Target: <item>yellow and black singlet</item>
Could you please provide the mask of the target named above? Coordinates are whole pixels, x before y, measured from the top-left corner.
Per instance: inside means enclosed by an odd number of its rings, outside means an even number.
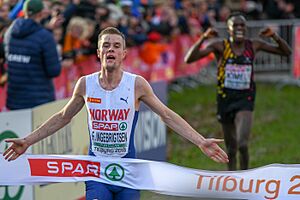
[[[241,55],[236,55],[232,49],[231,45],[228,39],[224,39],[224,50],[220,63],[219,61],[217,77],[218,81],[217,90],[218,112],[228,112],[237,111],[243,109],[249,110],[253,110],[256,89],[255,88],[253,67],[254,57],[254,53],[251,40],[245,40],[245,46],[244,50]]]

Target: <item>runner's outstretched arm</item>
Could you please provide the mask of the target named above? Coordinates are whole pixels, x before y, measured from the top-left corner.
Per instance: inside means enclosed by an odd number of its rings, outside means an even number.
[[[42,125],[27,136],[23,138],[10,139],[4,140],[8,143],[12,143],[10,147],[6,149],[6,150],[3,154],[6,160],[11,161],[16,159],[27,150],[28,147],[37,142],[53,134],[60,129],[70,122],[73,117],[81,110],[85,102],[83,97],[85,93],[85,78],[80,78],[75,87],[74,92],[70,100],[64,108],[60,111],[55,114],[51,117],[44,123]]]
[[[137,77],[136,84],[137,91],[136,94],[139,100],[142,101],[150,107],[153,111],[159,115],[166,124],[169,127],[179,134],[187,139],[193,143],[201,149],[204,154],[205,154],[213,160],[217,162],[221,162],[224,163],[228,162],[228,157],[226,153],[217,145],[224,141],[220,139],[213,139],[215,138],[207,139],[205,138],[194,129],[181,117],[162,103],[154,93],[149,83],[145,79],[141,77]]]

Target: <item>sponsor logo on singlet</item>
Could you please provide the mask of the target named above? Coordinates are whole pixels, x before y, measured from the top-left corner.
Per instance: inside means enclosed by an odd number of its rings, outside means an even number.
[[[94,103],[96,103],[101,104],[101,98],[99,98],[87,97],[87,102]]]
[[[101,154],[110,155],[124,155],[127,151],[129,141],[128,122],[128,117],[130,110],[129,108],[125,109],[91,109],[90,107],[89,111],[91,122],[91,129],[92,127],[91,138],[93,151]]]
[[[121,97],[120,100],[126,102],[124,103],[128,104],[128,97],[126,98]]]

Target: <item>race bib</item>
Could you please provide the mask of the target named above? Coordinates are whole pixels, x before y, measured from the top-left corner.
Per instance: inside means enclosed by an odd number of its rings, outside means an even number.
[[[252,67],[251,65],[239,65],[235,64],[235,65],[230,64],[226,64],[225,69],[225,80],[224,84],[225,88],[235,89],[239,90],[248,89],[250,88],[251,77]]]
[[[126,122],[105,122],[93,121],[92,124],[92,128],[91,139],[93,152],[97,155],[106,156],[113,156],[120,157],[124,156],[127,152],[128,151],[129,139],[128,126]]]
[[[93,152],[98,155],[107,156],[116,156],[118,157],[123,156],[127,153],[128,143],[128,139],[129,139],[126,132],[118,132],[114,133],[110,132],[94,132],[92,135],[92,144]]]

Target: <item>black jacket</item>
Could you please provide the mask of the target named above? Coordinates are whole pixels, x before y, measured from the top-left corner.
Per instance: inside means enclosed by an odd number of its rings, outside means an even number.
[[[56,47],[56,43],[51,33],[39,24],[31,19],[16,19],[6,32],[4,40],[6,59],[8,66],[8,84],[7,107],[12,110],[18,109],[29,108],[48,102],[55,100],[54,86],[53,85],[52,78],[58,76],[61,70],[58,53]]]

